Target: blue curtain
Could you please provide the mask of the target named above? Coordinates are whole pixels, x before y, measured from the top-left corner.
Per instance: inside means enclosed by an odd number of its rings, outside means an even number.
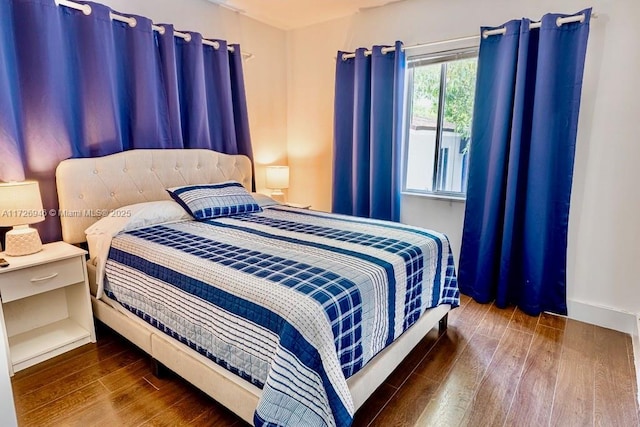
[[[469,178],[459,273],[459,285],[462,292],[483,303],[494,300],[499,308],[514,304],[528,314],[536,315],[545,310],[566,315],[566,261],[568,220],[578,116],[591,9],[583,10],[584,21],[557,26],[556,20],[567,15],[550,14],[543,16],[541,28],[532,30],[528,18],[505,23],[506,34],[481,38],[471,145]]]
[[[402,49],[402,42],[395,43],[395,51],[382,53],[383,46],[374,46],[371,55],[365,55],[365,48],[357,49],[354,58],[342,60],[343,52],[338,52],[336,64],[333,177],[333,212],[372,218],[398,221],[400,216],[400,159],[402,135],[403,99],[405,64],[405,55]]]
[[[90,1],[91,14],[57,5],[53,0],[5,0],[0,2],[0,156],[0,181],[35,179],[39,181],[46,210],[58,208],[53,172],[60,161],[72,157],[100,156],[137,148],[207,148],[231,154],[244,154],[252,157],[240,48],[235,44],[233,53],[228,51],[226,42],[220,40],[218,49],[203,45],[200,33],[190,33],[191,41],[175,38],[172,25],[164,25],[164,35],[152,30],[152,22],[145,17],[116,13],[136,19],[136,26],[110,19],[111,8]],[[44,241],[58,240],[61,236],[58,218],[50,217],[38,226]]]

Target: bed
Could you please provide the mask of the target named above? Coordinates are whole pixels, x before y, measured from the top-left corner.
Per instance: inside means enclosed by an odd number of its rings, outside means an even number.
[[[92,299],[94,316],[248,422],[260,425],[349,425],[354,413],[432,327],[445,328],[448,310],[457,305],[459,296],[448,241],[443,234],[404,225],[329,214],[260,202],[257,211],[199,221],[187,217],[149,223],[97,238],[90,233]],[[252,179],[252,167],[247,157],[226,155],[206,150],[134,150],[98,158],[65,160],[59,165],[56,174],[64,241],[75,244],[87,242],[86,229],[100,228],[98,221],[106,212],[116,212],[115,222],[131,221],[117,217],[117,209],[147,202],[163,203],[172,199],[166,188],[237,182],[248,189]]]

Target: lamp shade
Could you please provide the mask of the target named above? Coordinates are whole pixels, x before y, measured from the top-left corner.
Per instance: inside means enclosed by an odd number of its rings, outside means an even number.
[[[16,182],[0,183],[0,226],[14,226],[32,224],[44,221],[44,217],[43,206],[38,183],[34,181],[24,181],[22,182]]]
[[[287,189],[289,186],[289,166],[268,166],[266,169],[266,187],[270,189]]]

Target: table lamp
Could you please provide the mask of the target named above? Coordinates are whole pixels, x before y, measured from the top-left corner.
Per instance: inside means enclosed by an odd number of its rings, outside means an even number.
[[[275,199],[275,200],[284,201],[284,194],[281,189],[287,189],[289,186],[289,166],[266,166],[266,187],[272,190],[271,197]]]
[[[14,182],[0,183],[0,226],[6,227],[10,226],[14,228],[6,233],[5,254],[9,256],[20,256],[32,254],[42,250],[42,243],[37,230],[28,226],[45,220],[44,213],[38,182],[32,181],[23,181],[21,182]]]

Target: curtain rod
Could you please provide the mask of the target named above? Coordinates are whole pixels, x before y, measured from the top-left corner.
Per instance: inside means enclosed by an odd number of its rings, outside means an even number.
[[[87,16],[91,14],[92,10],[90,5],[77,3],[69,0],[54,0],[56,5],[67,7],[81,11]],[[110,19],[125,23],[134,28],[137,24],[137,20],[133,17],[127,17],[110,12]],[[210,46],[217,50],[220,46],[219,42],[209,40],[202,38],[202,44]],[[174,31],[174,36],[179,37],[188,42],[192,39],[190,34],[177,31]],[[156,24],[152,24],[152,29],[164,36],[165,28]],[[254,57],[253,53],[245,52],[241,52],[241,55],[248,60]],[[227,46],[228,52],[234,52],[235,48],[232,46]]]
[[[421,43],[409,46],[402,46],[403,51],[452,43],[464,41],[476,40],[480,38],[481,36],[476,35],[425,43]],[[559,17],[555,20],[558,27],[568,23],[579,22],[582,23],[586,19],[584,14],[572,16],[563,18]],[[485,30],[482,34],[483,39],[495,35],[501,35],[506,33],[506,26],[491,30]],[[356,57],[356,53],[342,53],[342,61]],[[384,54],[394,51],[396,47],[385,47],[380,50]],[[541,22],[531,22],[530,29],[541,28]],[[372,55],[372,50],[367,50],[363,53],[368,56]],[[590,16],[596,20],[599,16],[594,13]]]

